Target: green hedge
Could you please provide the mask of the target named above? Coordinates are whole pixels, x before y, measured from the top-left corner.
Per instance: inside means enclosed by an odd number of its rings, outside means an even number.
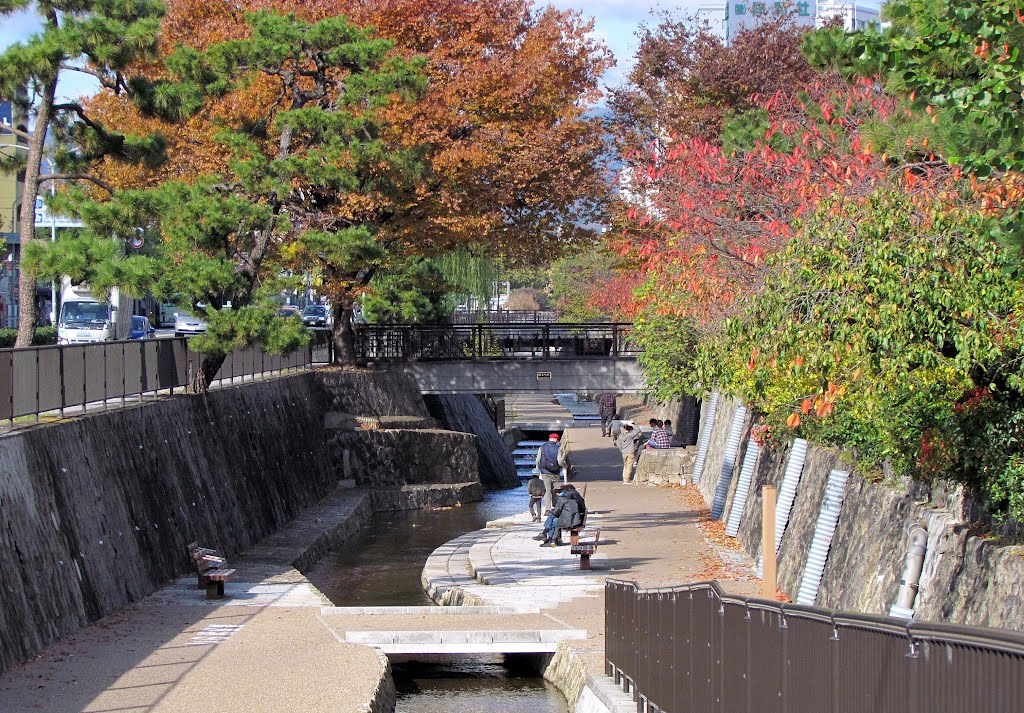
[[[55,327],[49,326],[44,326],[36,328],[33,339],[33,345],[47,345],[56,344],[57,340],[57,331]],[[13,328],[2,328],[0,331],[0,348],[9,348],[14,346],[17,335],[17,329]]]

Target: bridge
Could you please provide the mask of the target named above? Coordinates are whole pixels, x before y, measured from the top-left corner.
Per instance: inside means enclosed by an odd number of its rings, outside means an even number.
[[[355,342],[357,358],[361,364],[385,365],[405,371],[414,377],[423,394],[460,393],[499,393],[600,391],[635,392],[644,389],[643,375],[636,358],[640,351],[632,338],[632,325],[627,323],[563,323],[495,324],[469,325],[364,325],[357,328]]]

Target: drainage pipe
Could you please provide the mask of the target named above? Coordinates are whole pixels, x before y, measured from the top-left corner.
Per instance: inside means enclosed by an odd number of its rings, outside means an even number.
[[[920,577],[923,567],[927,543],[927,532],[921,525],[913,525],[909,533],[909,542],[897,601],[890,611],[890,616],[909,618],[913,617],[915,599],[918,593]]]

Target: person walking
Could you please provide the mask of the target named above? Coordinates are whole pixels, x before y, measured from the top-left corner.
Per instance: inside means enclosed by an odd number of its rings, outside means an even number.
[[[633,468],[638,450],[641,442],[641,434],[639,429],[635,429],[632,425],[627,423],[622,425],[622,430],[616,442],[616,446],[619,448],[623,458],[623,466],[622,477],[624,483],[630,483],[632,479]]]
[[[617,409],[616,395],[613,393],[604,393],[599,397],[598,406],[599,414],[601,418],[602,436],[609,436],[611,432],[611,424]]]
[[[552,491],[562,469],[566,467],[565,451],[560,448],[559,437],[558,433],[551,433],[547,442],[538,449],[535,465],[545,486],[545,492],[543,498],[543,509],[545,513],[553,507]]]
[[[623,422],[620,414],[616,413],[613,418],[610,428],[610,436],[613,442],[618,439],[622,429]]]
[[[533,522],[539,522],[543,513],[542,506],[543,498],[547,488],[539,475],[535,474],[528,482],[529,508]]]

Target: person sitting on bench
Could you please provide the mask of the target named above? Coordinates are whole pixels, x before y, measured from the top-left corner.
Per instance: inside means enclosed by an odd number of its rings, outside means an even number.
[[[571,530],[580,528],[583,524],[586,512],[586,505],[582,496],[578,493],[573,485],[567,483],[560,491],[554,507],[552,509],[545,524],[545,539],[541,546],[551,547],[563,544],[560,537],[561,529]]]

